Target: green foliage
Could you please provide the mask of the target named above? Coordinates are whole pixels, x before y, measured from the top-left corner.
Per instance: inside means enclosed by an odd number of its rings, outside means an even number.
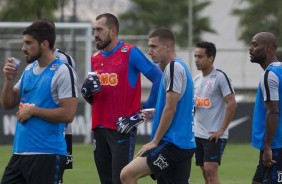
[[[282,18],[282,13],[281,9],[282,5],[282,0],[241,0],[240,3],[244,2],[250,5],[242,9],[238,8],[233,10],[232,14],[240,17],[239,24],[239,39],[243,41],[248,45],[255,34],[262,31],[272,32],[277,36],[278,40],[282,40],[282,22],[280,21]]]
[[[61,1],[55,0],[46,0],[42,1],[36,0],[0,0],[1,9],[0,12],[0,21],[33,21],[36,19],[45,18],[54,19],[54,14],[53,16],[54,11],[58,9],[60,4],[58,3]]]
[[[178,45],[182,47],[187,46],[188,42],[188,0],[174,0],[173,2],[170,0],[131,0],[132,4],[131,8],[126,12],[120,15],[119,18],[122,25],[121,28],[121,34],[138,35],[147,35],[149,31],[155,28],[162,27],[166,27],[171,29],[175,34]],[[201,34],[205,32],[215,33],[215,31],[211,28],[209,24],[210,22],[208,17],[201,17],[200,12],[210,4],[210,1],[203,1],[199,2],[195,0],[193,0],[193,43],[196,43],[201,40]]]

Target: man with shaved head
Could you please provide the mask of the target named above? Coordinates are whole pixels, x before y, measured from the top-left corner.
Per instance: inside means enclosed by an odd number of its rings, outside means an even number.
[[[254,111],[252,130],[252,145],[256,148],[260,150],[259,162],[253,178],[253,184],[282,184],[282,109],[282,87],[282,63],[277,60],[276,53],[278,45],[276,37],[272,33],[266,32],[259,32],[253,38],[249,49],[250,57],[250,61],[253,63],[258,63],[264,70],[259,83]]]

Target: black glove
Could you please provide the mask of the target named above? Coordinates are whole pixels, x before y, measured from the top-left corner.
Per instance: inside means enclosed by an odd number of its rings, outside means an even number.
[[[101,85],[99,79],[97,75],[92,75],[85,79],[85,80],[82,86],[81,91],[83,98],[91,105],[92,105],[93,99],[93,95],[98,92],[101,91]]]
[[[133,129],[137,128],[138,125],[144,122],[142,116],[142,114],[140,113],[138,113],[131,116],[127,117],[121,117],[116,120],[117,130],[117,132],[123,134],[127,134]]]

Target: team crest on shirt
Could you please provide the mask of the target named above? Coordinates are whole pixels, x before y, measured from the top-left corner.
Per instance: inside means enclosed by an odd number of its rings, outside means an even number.
[[[207,92],[209,92],[213,91],[213,89],[215,81],[212,80],[208,80],[206,83],[205,88]]]
[[[165,158],[160,154],[157,159],[153,162],[154,165],[158,167],[162,170],[168,167],[169,165],[165,160],[167,159]]]
[[[129,49],[128,46],[125,46],[121,48],[121,52],[128,52]]]
[[[52,64],[52,67],[51,65],[50,70],[56,70],[57,69],[59,65],[57,64]]]

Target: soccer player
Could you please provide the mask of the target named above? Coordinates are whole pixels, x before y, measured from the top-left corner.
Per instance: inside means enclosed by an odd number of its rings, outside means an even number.
[[[72,146],[72,123],[67,123],[65,131],[65,138],[67,146],[67,158],[66,162],[65,169],[72,169],[73,167],[73,163]],[[56,48],[54,50],[54,55],[58,58],[63,62],[69,64],[75,71],[76,69],[76,67],[74,59],[68,54],[63,51]],[[63,174],[62,177],[59,184],[62,184],[63,182]],[[64,172],[63,173],[64,175]]]
[[[159,66],[164,72],[160,86],[154,117],[152,128],[151,141],[143,146],[136,156],[134,160],[127,165],[121,172],[121,179],[123,184],[135,184],[139,178],[149,175],[154,179],[157,179],[157,184],[185,184],[189,183],[191,164],[191,160],[196,147],[194,135],[192,129],[193,115],[192,113],[194,104],[193,101],[193,81],[187,66],[181,59],[177,58],[175,51],[175,39],[174,34],[168,29],[164,28],[160,28],[150,32],[148,41],[149,49],[148,53],[151,57]]]
[[[125,116],[129,116],[140,111],[141,89],[140,72],[153,83],[150,96],[143,106],[143,108],[150,108],[155,107],[157,92],[162,73],[155,63],[150,62],[138,48],[130,44],[123,42],[118,39],[119,25],[118,19],[113,15],[109,13],[98,15],[93,24],[94,35],[96,46],[99,51],[92,56],[91,61],[92,70],[97,73],[102,87],[101,91],[97,93],[93,96],[92,115],[92,128],[94,135],[94,157],[101,184],[120,184],[120,173],[123,167],[133,159],[136,134],[136,129],[134,129],[127,134],[121,134],[116,131],[116,120],[120,117]]]
[[[73,164],[72,147],[72,123],[69,123],[69,121],[66,125],[65,134],[65,138],[67,146],[67,158],[66,162],[65,169],[71,169],[73,168]],[[53,54],[63,62],[70,65],[75,71],[76,69],[76,67],[74,59],[68,54],[63,51],[58,49],[59,48],[55,48],[53,49],[54,53]],[[47,22],[56,29],[55,23],[52,20],[48,19],[42,19],[40,20],[45,21]],[[59,182],[59,184],[63,184],[63,174],[62,177]],[[64,175],[64,172],[63,173]]]
[[[77,102],[76,74],[70,66],[65,64],[53,54],[53,49],[56,37],[54,27],[45,21],[41,20],[34,22],[22,31],[23,37],[23,44],[22,49],[25,55],[28,65],[25,69],[19,81],[13,86],[16,74],[17,74],[16,68],[12,58],[9,58],[3,68],[4,76],[4,85],[1,98],[4,109],[11,109],[18,106],[19,110],[16,114],[17,119],[13,150],[13,155],[4,172],[1,183],[5,184],[16,183],[42,184],[59,183],[66,161],[66,142],[64,136],[65,127],[67,122],[72,122],[76,112]]]
[[[282,86],[282,64],[277,60],[276,53],[278,45],[277,42],[277,38],[271,32],[259,32],[252,39],[250,48],[249,49],[251,63],[257,63],[263,68],[264,72],[261,76],[258,88],[254,110],[252,128],[252,145],[260,151],[259,161],[253,179],[253,184],[282,184],[282,109],[282,92],[281,94]]]
[[[201,167],[202,173],[206,184],[219,184],[220,180],[218,174],[218,168],[221,162],[222,155],[228,138],[228,126],[232,119],[235,112],[236,106],[235,93],[229,77],[222,71],[213,67],[216,54],[216,48],[214,44],[210,42],[201,42],[196,45],[194,52],[195,62],[197,69],[202,71],[194,79],[195,107],[194,128],[197,147],[195,154],[196,161],[196,165]]]

